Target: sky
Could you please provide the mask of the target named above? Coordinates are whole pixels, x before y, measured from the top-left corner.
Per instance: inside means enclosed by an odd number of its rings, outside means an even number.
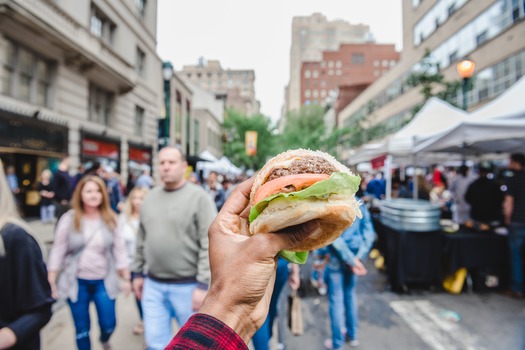
[[[196,64],[199,57],[219,60],[223,69],[255,69],[255,96],[261,103],[261,112],[275,120],[279,119],[284,99],[284,88],[289,80],[289,60],[290,54],[292,17],[297,16],[308,16],[315,12],[323,13],[329,20],[342,19],[354,24],[368,24],[375,38],[377,43],[394,43],[399,51],[402,47],[402,21],[401,0],[216,0],[194,0],[190,1],[158,0],[157,50],[161,59],[171,61],[176,70],[181,70],[183,65]]]

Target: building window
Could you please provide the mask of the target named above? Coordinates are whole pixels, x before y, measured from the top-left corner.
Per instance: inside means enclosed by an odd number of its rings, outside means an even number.
[[[312,73],[312,77],[314,78],[318,78],[319,76],[319,72],[316,70],[315,69]]]
[[[305,98],[307,98],[311,97],[311,92],[308,88],[307,90],[305,90],[304,94]]]
[[[334,66],[334,62],[333,61],[329,61],[328,63],[328,67],[331,68],[335,67]]]
[[[134,130],[133,134],[136,136],[143,136],[144,119],[145,111],[142,107],[138,106],[135,106],[135,115],[134,126]]]
[[[462,6],[469,0],[438,0],[434,6],[418,21],[414,27],[413,34],[414,42],[414,46],[418,46],[433,33],[450,17]]]
[[[365,58],[363,53],[354,53],[352,54],[351,63],[357,65],[361,65],[365,63]]]
[[[342,62],[339,60],[337,60],[336,63],[336,68],[341,68],[342,66]]]
[[[110,125],[112,115],[113,103],[113,94],[110,92],[91,83],[89,89],[89,120],[95,122],[106,125]]]
[[[146,55],[141,49],[137,47],[136,50],[136,62],[135,69],[138,74],[142,77],[144,76],[145,66]]]
[[[135,5],[139,13],[141,18],[143,18],[145,17],[146,5],[146,0],[135,0]]]
[[[97,37],[102,39],[111,44],[113,43],[113,39],[114,33],[116,26],[102,11],[92,4],[91,6],[90,29],[91,33]]]
[[[0,88],[1,93],[15,98],[43,106],[50,107],[50,97],[52,86],[52,66],[51,62],[24,48],[19,46],[11,41],[7,41],[7,49],[5,55],[5,61],[3,67],[3,75]]]
[[[304,75],[305,78],[310,78],[311,74],[310,70],[305,70]]]
[[[341,69],[337,69],[336,71],[336,75],[338,76],[342,75],[342,70]]]

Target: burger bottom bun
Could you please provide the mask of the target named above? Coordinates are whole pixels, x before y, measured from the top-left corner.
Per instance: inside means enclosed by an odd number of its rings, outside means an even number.
[[[319,220],[320,228],[297,246],[289,251],[300,252],[312,250],[320,248],[332,243],[339,236],[354,222],[356,215],[360,216],[359,205],[354,197],[334,195],[325,200],[321,199],[296,200],[285,198],[279,198],[270,202],[268,206],[250,225],[249,230],[252,235],[259,233],[277,232],[289,227],[305,223],[312,220]]]

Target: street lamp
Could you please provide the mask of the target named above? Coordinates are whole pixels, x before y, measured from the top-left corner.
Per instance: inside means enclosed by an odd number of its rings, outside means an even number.
[[[467,111],[467,99],[468,81],[472,76],[474,72],[475,68],[475,62],[467,58],[458,63],[456,67],[458,73],[463,81],[462,87],[463,103],[463,110]]]
[[[171,80],[174,71],[172,63],[169,61],[165,61],[162,65],[162,71],[164,82],[165,115],[164,122],[164,130],[163,134],[164,138],[164,147],[169,145],[170,127],[171,93],[170,86]]]

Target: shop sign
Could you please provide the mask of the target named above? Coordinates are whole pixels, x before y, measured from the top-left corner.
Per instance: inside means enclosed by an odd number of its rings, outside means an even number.
[[[101,157],[118,160],[119,158],[119,148],[118,144],[111,143],[87,138],[84,138],[82,142],[82,156],[94,156]]]
[[[150,164],[151,162],[151,150],[137,148],[133,147],[129,147],[129,160],[132,161],[143,164]]]
[[[60,153],[67,153],[67,128],[54,125],[46,122],[34,121],[24,121],[20,118],[14,119],[0,118],[0,147],[18,148],[32,150],[44,151]]]

